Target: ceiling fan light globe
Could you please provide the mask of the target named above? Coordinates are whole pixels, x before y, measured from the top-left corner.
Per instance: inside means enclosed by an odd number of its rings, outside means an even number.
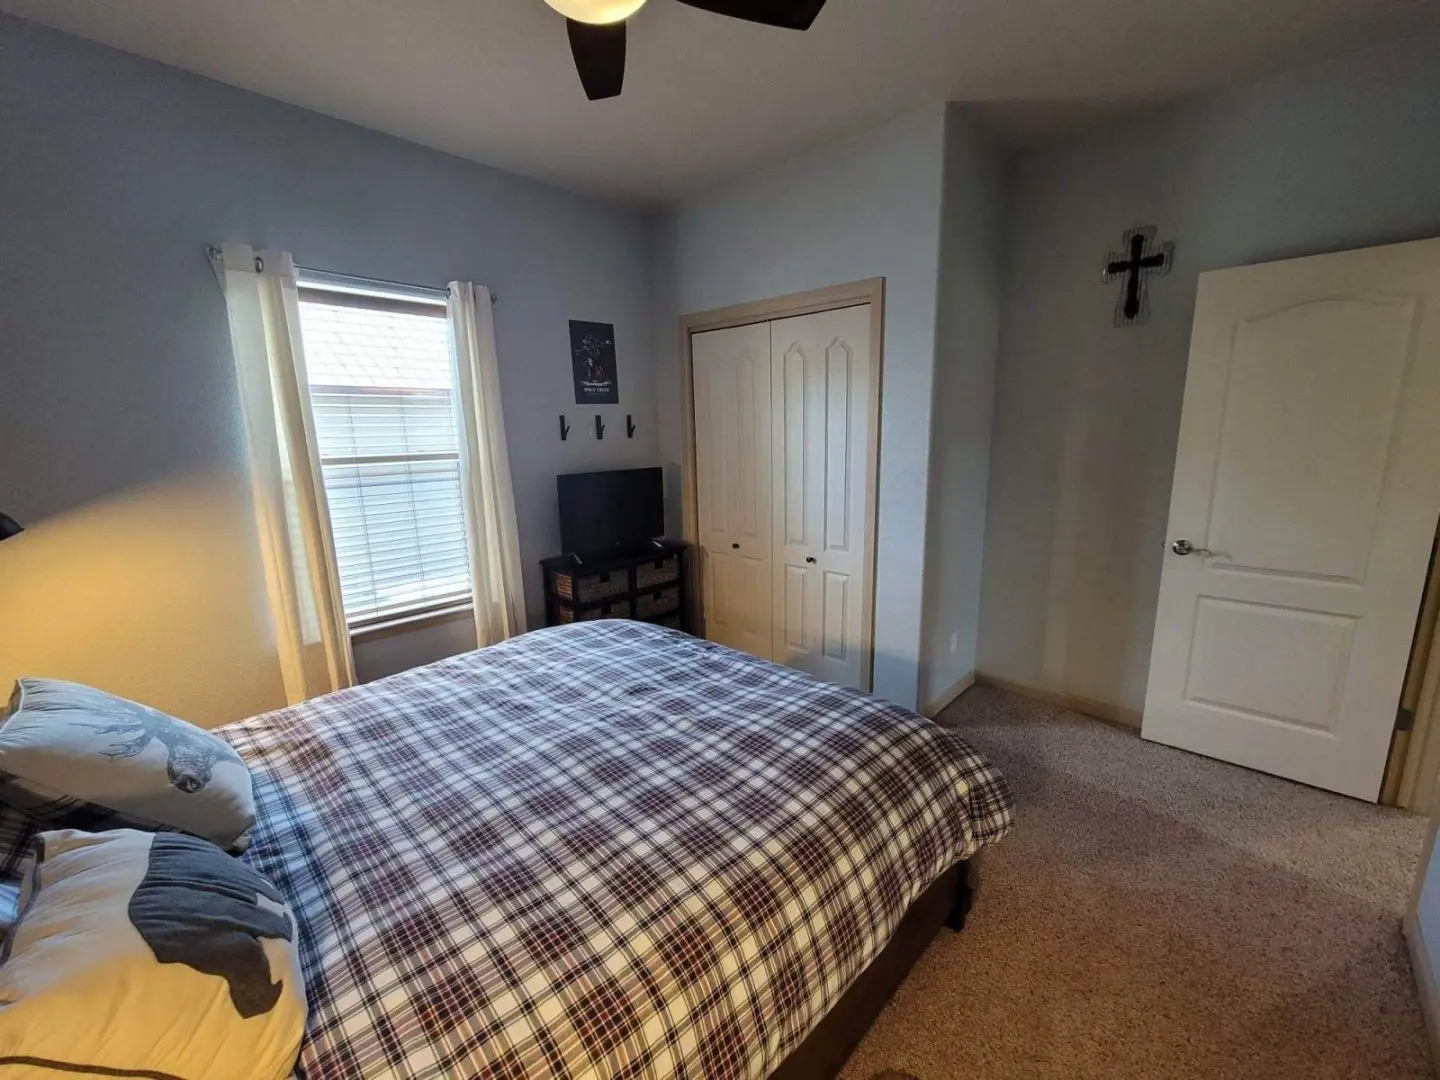
[[[568,18],[578,22],[595,25],[604,25],[617,23],[629,18],[643,6],[646,0],[544,0],[548,5]]]

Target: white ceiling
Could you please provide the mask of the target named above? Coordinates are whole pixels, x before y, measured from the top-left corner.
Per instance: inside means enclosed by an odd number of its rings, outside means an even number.
[[[1025,141],[1100,110],[1172,98],[1225,80],[1440,24],[1440,3],[1422,0],[832,0],[808,34],[742,24],[664,0],[651,0],[630,23],[627,85],[622,98],[592,104],[585,99],[571,65],[563,20],[540,0],[0,0],[4,10],[267,95],[498,167],[581,190],[639,201],[665,201],[873,121],[944,99],[985,103],[1005,136]]]

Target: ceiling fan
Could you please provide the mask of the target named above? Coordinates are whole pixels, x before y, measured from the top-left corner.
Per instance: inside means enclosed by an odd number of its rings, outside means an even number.
[[[648,0],[544,0],[549,6],[566,16],[572,52],[579,75],[587,96],[592,101],[619,96],[623,87],[626,52],[626,20],[640,9]],[[689,6],[714,13],[770,26],[804,31],[809,29],[827,0],[679,0]]]

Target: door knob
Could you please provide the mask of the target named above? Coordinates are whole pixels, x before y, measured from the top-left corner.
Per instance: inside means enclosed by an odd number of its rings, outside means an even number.
[[[806,558],[806,562],[809,564],[814,564],[818,561],[815,557],[811,556]]]
[[[1178,539],[1172,543],[1171,549],[1175,554],[1183,556],[1196,555],[1208,557],[1214,554],[1211,550],[1204,548],[1197,548],[1187,539]]]
[[[739,550],[741,545],[738,543],[732,543],[732,549]]]

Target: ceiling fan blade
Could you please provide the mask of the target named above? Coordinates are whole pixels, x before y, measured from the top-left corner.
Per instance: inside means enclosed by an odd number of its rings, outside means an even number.
[[[689,6],[714,13],[766,25],[797,30],[808,30],[824,6],[826,0],[679,0]]]
[[[626,27],[624,22],[606,25],[593,25],[567,19],[567,27],[574,61],[587,97],[592,101],[616,97],[623,90],[626,56]]]

